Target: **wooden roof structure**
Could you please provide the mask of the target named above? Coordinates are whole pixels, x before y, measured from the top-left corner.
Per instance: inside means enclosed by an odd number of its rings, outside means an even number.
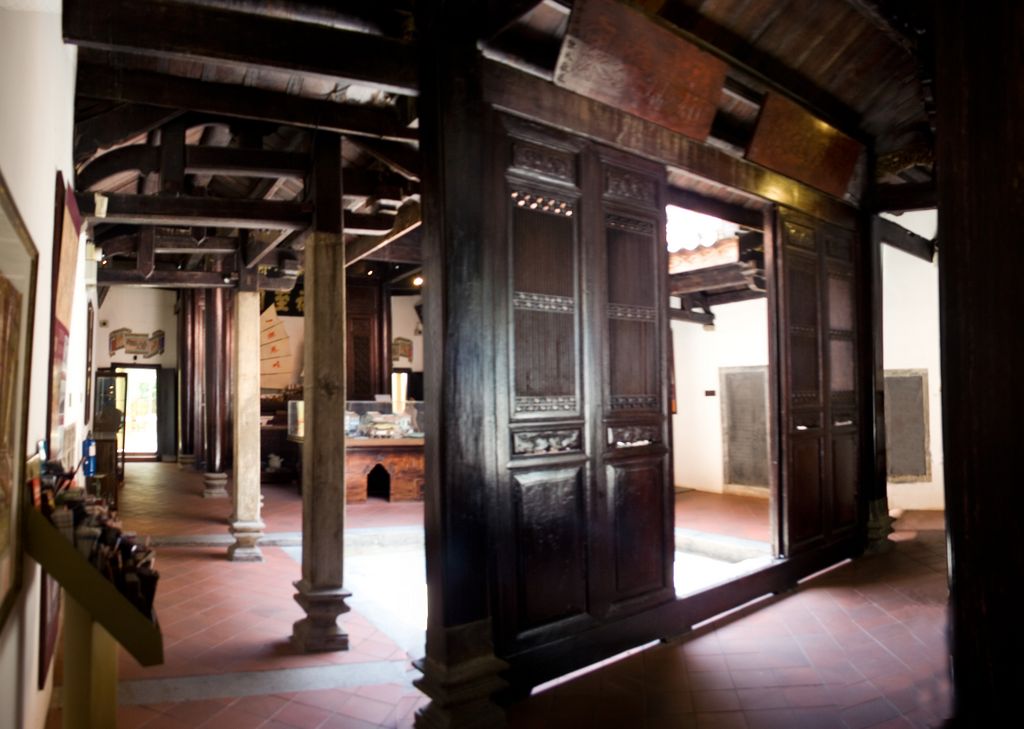
[[[315,213],[310,200],[311,133],[325,130],[343,135],[343,201],[348,263],[371,258],[418,265],[419,187],[416,32],[412,0],[336,3],[319,0],[150,0],[65,0],[64,39],[79,46],[74,149],[80,207],[105,258],[98,283],[180,287],[289,288],[302,265],[302,250]],[[656,84],[673,83],[704,114],[689,131],[703,149],[793,178],[839,203],[877,211],[928,206],[934,202],[930,19],[924,2],[896,3],[892,0],[825,0],[805,5],[788,0],[516,0],[483,3],[479,35],[491,83],[527,75],[669,127],[679,104],[655,110]],[[676,202],[725,207],[736,217],[758,218],[766,203],[755,191],[709,181],[696,170],[668,166]],[[631,73],[625,85],[585,54],[617,42],[601,33],[602,17],[617,13],[640,33],[615,61]],[[658,70],[670,58],[676,66]]]

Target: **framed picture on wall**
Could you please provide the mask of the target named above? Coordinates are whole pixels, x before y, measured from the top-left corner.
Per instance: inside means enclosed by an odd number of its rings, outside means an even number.
[[[22,553],[20,526],[25,490],[23,486],[26,449],[27,410],[35,286],[38,255],[25,225],[14,205],[3,176],[0,171],[0,628],[4,624],[20,589]]]
[[[67,395],[67,363],[74,288],[77,271],[79,237],[82,221],[72,189],[65,185],[62,175],[58,171],[56,181],[55,212],[51,308],[50,352],[47,435],[49,457],[60,459],[67,449],[63,441]],[[64,468],[70,470],[75,464],[62,462]]]

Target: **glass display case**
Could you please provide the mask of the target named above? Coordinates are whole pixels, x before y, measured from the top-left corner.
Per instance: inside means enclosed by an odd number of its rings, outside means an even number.
[[[125,419],[127,392],[127,374],[108,370],[99,370],[96,376],[93,433],[97,449],[97,475],[112,480],[110,487],[120,486],[124,478],[125,448]]]

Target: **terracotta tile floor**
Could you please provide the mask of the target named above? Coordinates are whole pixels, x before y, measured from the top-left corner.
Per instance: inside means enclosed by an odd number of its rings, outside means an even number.
[[[203,499],[203,474],[190,468],[181,470],[176,464],[152,462],[131,462],[126,465],[126,482],[119,496],[120,513],[128,526],[139,533],[155,536],[170,536],[227,534],[227,520],[231,512],[230,499]],[[386,526],[421,526],[423,522],[423,502],[389,502],[373,499],[361,504],[348,504],[346,516],[346,529],[362,529]],[[281,484],[263,484],[264,503],[262,514],[267,533],[301,532],[301,496],[293,486]]]
[[[541,692],[510,710],[511,727],[700,727],[858,729],[865,727],[933,727],[949,713],[945,645],[944,535],[925,519],[911,525],[923,531],[900,531],[893,553],[843,566],[754,611],[748,610],[676,642],[646,649]],[[303,615],[291,596],[301,568],[282,548],[264,547],[265,563],[228,563],[222,547],[161,547],[157,555],[161,578],[156,604],[165,640],[165,665],[146,669],[122,655],[120,729],[182,729],[186,727],[353,728],[412,726],[415,709],[426,701],[410,684],[414,676],[407,653],[363,615],[351,611],[340,619],[351,639],[351,651],[312,655],[294,653],[287,641],[292,622]],[[229,503],[201,499],[201,475],[169,465],[132,463],[121,503],[126,527],[143,534],[225,534]],[[676,501],[685,511],[677,526],[714,531],[729,523],[728,535],[753,538],[758,505],[731,496],[717,516],[706,494],[695,494]],[[422,524],[422,505],[372,503],[348,507],[351,529]],[[300,499],[292,488],[265,486],[267,532],[298,531]],[[47,727],[60,727],[60,709],[53,709]]]
[[[693,490],[677,494],[675,505],[676,528],[684,528],[702,532],[763,542],[771,542],[769,503],[767,498],[729,494],[718,494]]]
[[[897,531],[892,553],[849,563],[803,584],[796,591],[695,632],[680,641],[648,648],[535,694],[510,711],[510,728],[521,729],[576,727],[738,729],[906,729],[939,727],[950,714],[946,630],[945,540],[943,531]]]

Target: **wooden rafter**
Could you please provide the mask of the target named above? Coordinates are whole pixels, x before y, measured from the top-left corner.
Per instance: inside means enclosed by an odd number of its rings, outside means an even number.
[[[369,34],[272,17],[192,6],[169,0],[149,0],[142,4],[135,0],[66,0],[63,5],[63,30],[65,42],[108,51],[124,51],[188,60],[207,59],[255,69],[259,68],[309,73],[338,80],[341,84],[356,83],[403,95],[417,95],[415,48],[410,44]]]

